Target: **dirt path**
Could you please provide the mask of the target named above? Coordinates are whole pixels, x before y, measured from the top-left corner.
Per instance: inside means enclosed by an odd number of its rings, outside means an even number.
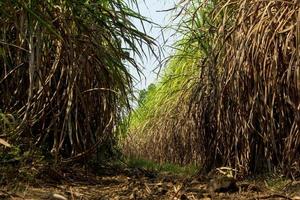
[[[43,179],[39,180],[40,183],[32,185],[21,183],[14,189],[8,189],[5,187],[0,188],[0,199],[44,199],[61,200],[72,199],[91,200],[95,199],[102,200],[107,200],[111,199],[118,200],[128,200],[141,199],[158,200],[163,199],[170,200],[221,199],[285,199],[300,200],[300,181],[289,182],[278,191],[273,191],[265,186],[264,182],[236,182],[237,190],[228,189],[222,192],[214,192],[217,188],[223,186],[215,186],[214,180],[207,181],[202,181],[197,178],[191,178],[177,177],[173,175],[165,174],[143,173],[137,170],[131,170],[124,173],[105,175],[95,177],[91,175],[87,176],[80,174],[72,177],[68,176],[68,180],[64,178],[60,183],[43,182]],[[51,174],[46,179],[52,178],[56,180],[55,175]]]

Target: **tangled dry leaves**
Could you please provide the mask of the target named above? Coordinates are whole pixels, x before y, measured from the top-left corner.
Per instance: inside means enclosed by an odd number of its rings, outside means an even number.
[[[50,175],[46,184],[45,182],[46,175],[40,184],[24,186],[22,190],[11,192],[6,188],[0,189],[0,199],[53,199],[57,200],[72,199],[79,199],[83,200],[92,199],[96,199],[107,200],[105,199],[124,200],[146,199],[151,200],[160,199],[171,200],[222,199],[288,199],[295,200],[300,198],[300,181],[287,182],[280,190],[272,190],[262,181],[236,182],[237,190],[233,190],[227,187],[228,182],[222,183],[222,178],[216,177],[211,179],[203,177],[180,177],[165,173],[158,174],[152,172],[148,172],[138,169],[126,169],[121,171],[95,177],[84,172],[75,176],[70,173],[61,174],[64,180],[50,180]],[[222,192],[217,190],[224,187]]]

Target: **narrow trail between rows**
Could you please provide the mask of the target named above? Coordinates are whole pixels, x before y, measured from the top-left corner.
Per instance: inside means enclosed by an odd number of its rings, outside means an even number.
[[[166,173],[158,173],[136,168],[138,169],[131,169],[113,170],[109,169],[103,170],[103,174],[98,176],[82,171],[71,170],[59,171],[51,169],[46,169],[40,173],[39,178],[34,184],[22,183],[18,183],[11,187],[0,187],[0,199],[12,199],[16,200],[27,199],[42,199],[63,200],[72,199],[91,200],[95,199],[102,200],[133,200],[137,199],[160,200],[190,200],[201,199],[205,200],[214,199],[282,199],[300,200],[300,181],[291,181],[278,191],[268,189],[265,181],[261,180],[227,182],[220,178],[209,179],[206,177],[182,177],[173,175]]]

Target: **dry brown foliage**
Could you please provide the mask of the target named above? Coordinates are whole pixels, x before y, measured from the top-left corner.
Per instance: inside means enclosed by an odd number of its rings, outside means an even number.
[[[185,5],[182,12],[187,11],[193,15],[190,19],[190,31],[193,42],[198,41],[198,49],[203,55],[199,62],[199,78],[195,82],[192,93],[189,97],[190,101],[181,101],[170,111],[171,115],[164,115],[158,120],[154,120],[152,127],[147,134],[142,155],[158,161],[170,161],[184,164],[193,162],[202,167],[204,171],[208,171],[216,167],[229,166],[236,169],[243,175],[255,172],[273,171],[278,168],[290,175],[300,173],[300,66],[300,1],[285,1],[273,0],[267,1],[245,0],[221,0],[219,1],[205,1],[197,5],[194,1],[184,1]],[[204,22],[201,26],[197,25],[197,15],[204,10],[212,10],[205,14]],[[189,4],[192,9],[187,9]]]
[[[129,107],[128,96],[132,95],[132,78],[127,69],[129,63],[139,71],[139,67],[126,50],[141,54],[139,46],[145,43],[148,47],[154,43],[146,34],[139,32],[129,20],[129,16],[143,20],[142,16],[130,10],[123,1],[96,1],[92,3],[80,1],[1,1],[0,7],[0,112],[7,113],[15,117],[17,128],[11,132],[0,132],[3,137],[13,140],[13,144],[24,143],[29,148],[42,146],[51,152],[54,157],[73,158],[65,160],[66,162],[88,157],[98,148],[102,151],[109,150],[114,144],[114,131],[117,123]]]

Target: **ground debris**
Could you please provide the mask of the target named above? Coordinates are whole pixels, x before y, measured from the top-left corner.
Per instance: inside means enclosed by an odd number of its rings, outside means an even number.
[[[93,181],[89,181],[89,176],[84,172],[76,171],[76,175],[69,172],[67,173],[62,170],[56,172],[63,176],[63,180],[50,185],[44,179],[44,185],[41,181],[39,185],[27,185],[26,189],[15,192],[6,192],[7,190],[0,190],[0,199],[44,199],[61,200],[70,199],[91,200],[95,199],[136,200],[140,199],[151,200],[161,199],[162,200],[191,200],[226,199],[286,199],[299,200],[298,188],[299,184],[295,183],[288,185],[285,189],[285,194],[266,189],[261,189],[257,183],[236,181],[235,179],[226,179],[218,177],[210,181],[200,181],[195,177],[186,178],[168,174],[158,174],[154,177],[149,177],[147,173],[141,173],[137,175],[130,171],[130,169],[127,169],[122,172],[118,171],[118,173],[98,176],[93,176]],[[79,179],[80,176],[87,178]]]
[[[238,192],[239,190],[238,185],[237,187],[237,182],[234,178],[224,176],[226,177],[219,177],[215,178],[210,181],[209,186],[210,192],[223,193],[229,192],[230,193]]]
[[[67,198],[62,195],[53,193],[54,194],[50,194],[48,199],[51,200],[69,200]]]

